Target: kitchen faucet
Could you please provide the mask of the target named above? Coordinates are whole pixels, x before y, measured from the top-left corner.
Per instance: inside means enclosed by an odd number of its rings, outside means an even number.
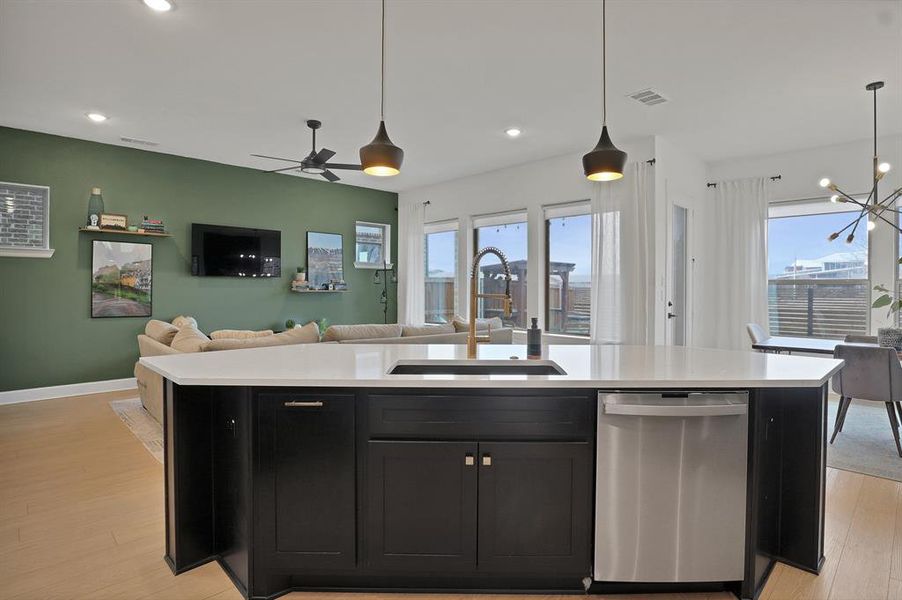
[[[476,358],[477,343],[490,341],[491,329],[489,325],[489,335],[483,336],[477,336],[476,328],[477,298],[499,298],[503,300],[504,315],[508,317],[512,314],[512,302],[510,288],[512,277],[508,261],[504,253],[496,247],[488,246],[477,252],[472,263],[470,286],[469,331],[467,341],[467,355],[470,360]],[[505,273],[506,285],[504,294],[492,293],[478,293],[478,270],[479,264],[483,257],[490,253],[496,255],[500,260]]]

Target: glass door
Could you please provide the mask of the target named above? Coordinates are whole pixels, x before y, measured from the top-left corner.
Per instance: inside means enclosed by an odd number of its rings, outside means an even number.
[[[689,274],[688,232],[689,220],[689,210],[674,203],[672,207],[670,241],[670,263],[668,267],[668,277],[667,326],[667,344],[682,346],[686,345],[688,336],[687,319],[689,312],[688,282]]]

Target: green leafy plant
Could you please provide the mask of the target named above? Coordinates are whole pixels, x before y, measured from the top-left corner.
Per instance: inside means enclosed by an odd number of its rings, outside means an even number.
[[[874,309],[888,307],[887,317],[891,316],[892,314],[902,310],[902,295],[897,295],[891,290],[882,285],[877,285],[872,289],[883,294],[872,302],[871,308]],[[897,261],[897,265],[902,265],[902,256]]]
[[[317,321],[317,325],[319,329],[320,334],[321,338],[325,333],[325,332],[329,325],[329,322],[327,318],[322,318]]]
[[[292,329],[296,327],[296,323],[293,319],[290,319],[286,320],[285,325],[286,329]]]

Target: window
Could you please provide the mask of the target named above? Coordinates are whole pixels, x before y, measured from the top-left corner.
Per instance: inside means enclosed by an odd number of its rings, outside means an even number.
[[[506,256],[512,272],[511,292],[512,300],[512,315],[505,318],[502,300],[480,299],[477,305],[477,317],[482,318],[501,317],[505,325],[523,329],[527,328],[527,225],[525,212],[513,214],[479,217],[474,219],[474,252],[488,246],[494,246],[503,252]],[[503,269],[496,255],[488,254],[482,261],[479,268],[479,292],[504,294],[506,284]]]
[[[49,258],[53,253],[49,239],[49,187],[0,182],[0,256],[8,256]]]
[[[836,241],[830,242],[827,238],[830,233],[842,230],[858,213],[838,210],[847,207],[821,201],[771,207],[768,228],[768,310],[771,335],[830,338],[842,338],[848,334],[867,334],[870,309],[868,273],[868,233],[865,219],[857,229],[853,242],[845,243],[846,229]]]
[[[589,336],[591,305],[591,240],[592,220],[587,203],[572,205],[546,208],[546,250],[547,254],[546,269],[546,307],[545,330],[550,333],[561,333]]]
[[[391,238],[391,226],[386,224],[362,222],[357,222],[355,238],[355,268],[381,268],[391,264],[390,250]]]
[[[458,227],[456,222],[426,224],[424,249],[425,255],[425,323],[450,323],[457,312],[457,273]]]

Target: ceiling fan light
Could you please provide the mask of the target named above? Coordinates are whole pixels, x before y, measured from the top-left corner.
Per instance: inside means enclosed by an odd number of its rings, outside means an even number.
[[[303,166],[301,169],[302,172],[309,174],[313,174],[320,175],[325,173],[326,169],[322,167],[314,166]]]
[[[622,178],[627,158],[627,153],[618,149],[612,144],[606,125],[602,129],[601,136],[597,145],[588,153],[583,156],[584,175],[591,181],[612,181]]]
[[[364,173],[375,176],[393,176],[399,174],[404,155],[403,150],[392,143],[386,132],[384,121],[380,121],[380,125],[376,135],[370,143],[360,148],[359,154]]]

